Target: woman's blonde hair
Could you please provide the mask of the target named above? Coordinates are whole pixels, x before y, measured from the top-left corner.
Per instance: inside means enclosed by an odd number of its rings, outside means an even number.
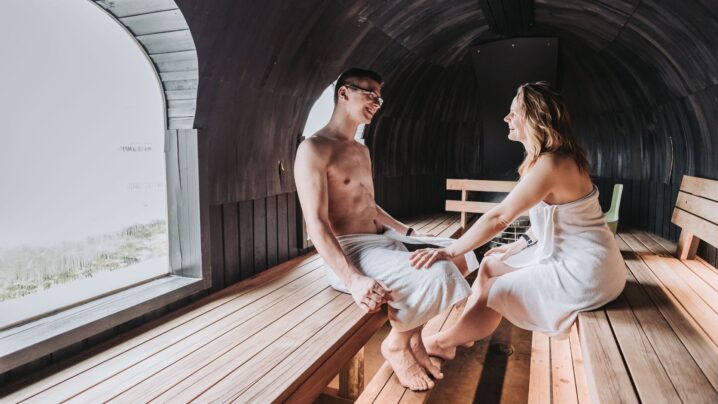
[[[584,151],[577,141],[573,132],[569,113],[560,95],[553,90],[546,82],[523,83],[517,90],[517,106],[524,117],[528,141],[526,155],[518,170],[521,176],[534,165],[540,156],[546,154],[554,154],[568,157],[574,160],[580,171],[589,174],[589,165]]]

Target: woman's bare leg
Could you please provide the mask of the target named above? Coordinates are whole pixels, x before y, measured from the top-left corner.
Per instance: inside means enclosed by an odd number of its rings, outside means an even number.
[[[447,359],[453,359],[457,346],[465,344],[484,338],[492,333],[498,326],[502,318],[500,314],[486,306],[488,295],[496,277],[516,270],[516,268],[509,266],[495,257],[486,257],[482,262],[479,272],[479,276],[472,286],[473,291],[467,302],[464,310],[460,318],[454,326],[433,336],[425,338],[425,345],[429,354]]]

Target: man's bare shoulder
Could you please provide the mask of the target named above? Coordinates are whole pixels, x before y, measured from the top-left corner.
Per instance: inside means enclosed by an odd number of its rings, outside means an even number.
[[[331,144],[331,140],[320,136],[314,136],[304,139],[299,146],[297,152],[297,159],[311,159],[313,160],[318,159],[323,161],[329,159],[333,149],[333,145]]]

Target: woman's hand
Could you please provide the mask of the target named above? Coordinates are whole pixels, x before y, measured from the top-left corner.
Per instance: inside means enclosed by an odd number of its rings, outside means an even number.
[[[526,242],[522,237],[516,241],[502,246],[492,248],[485,253],[484,256],[496,255],[500,255],[499,260],[504,261],[509,257],[516,254],[524,249],[528,246]]]
[[[417,269],[428,268],[435,262],[439,260],[450,260],[454,257],[448,252],[446,248],[427,248],[423,249],[420,249],[413,252],[410,257],[410,262],[411,266]]]

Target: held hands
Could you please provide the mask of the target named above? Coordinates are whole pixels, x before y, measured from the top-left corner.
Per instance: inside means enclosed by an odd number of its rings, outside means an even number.
[[[500,255],[500,261],[505,261],[509,257],[516,254],[521,251],[527,247],[527,242],[523,238],[519,238],[517,241],[501,246],[492,248],[485,253],[484,256],[496,255]]]
[[[413,252],[410,257],[410,265],[416,269],[429,268],[435,262],[441,260],[450,260],[454,257],[448,252],[446,248],[426,248],[424,249],[420,249]]]
[[[377,280],[363,275],[356,275],[352,280],[349,286],[350,292],[354,300],[361,309],[368,313],[373,313],[380,310],[381,305],[392,300],[391,295],[391,291],[388,287]]]

